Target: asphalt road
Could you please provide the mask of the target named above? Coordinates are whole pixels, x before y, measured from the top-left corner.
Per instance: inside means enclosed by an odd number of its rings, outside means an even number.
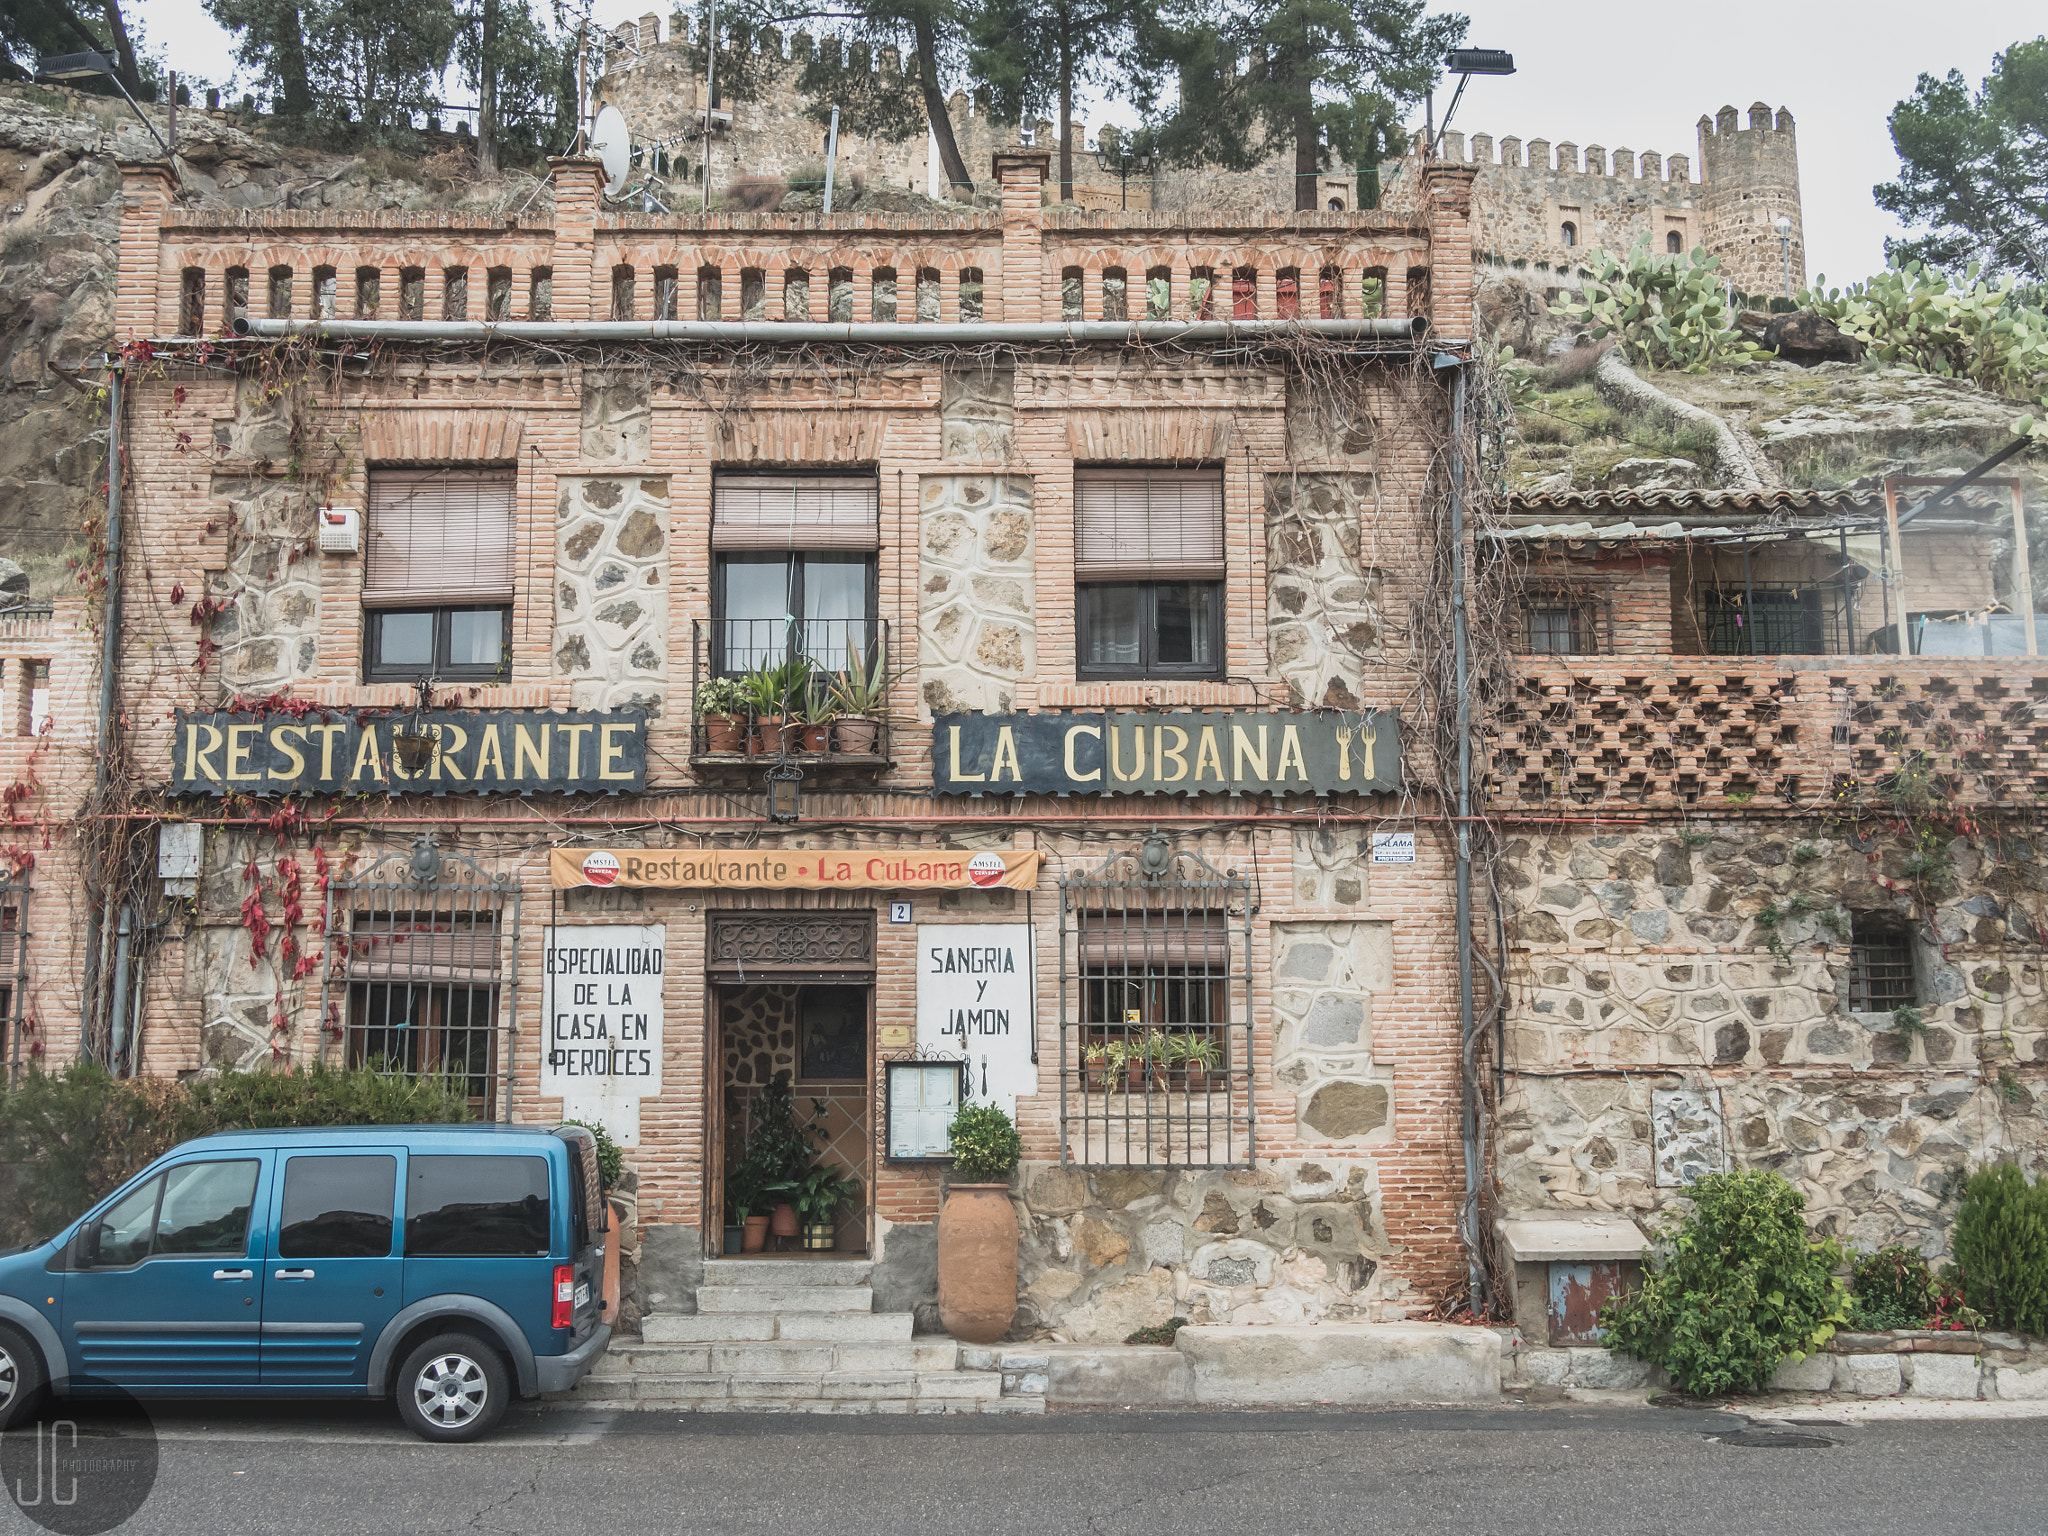
[[[1806,1426],[1835,1444],[1801,1447],[1729,1443],[1748,1423],[1735,1414],[1580,1406],[1324,1413],[1060,1413],[1041,1420],[784,1418],[516,1412],[494,1440],[472,1447],[429,1447],[409,1437],[386,1410],[282,1405],[256,1413],[196,1405],[156,1413],[160,1468],[151,1494],[121,1532],[169,1536],[460,1532],[595,1536],[648,1532],[761,1533],[765,1536],[1067,1536],[1316,1536],[1351,1532],[1488,1536],[1492,1533],[1714,1533],[1803,1536],[2039,1536],[2048,1526],[2048,1419]],[[118,1450],[118,1426],[83,1419],[86,1440]],[[38,1530],[10,1503],[0,1500],[0,1533]]]

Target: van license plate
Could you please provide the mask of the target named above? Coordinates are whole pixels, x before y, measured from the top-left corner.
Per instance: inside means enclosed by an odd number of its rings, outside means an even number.
[[[580,1282],[575,1286],[574,1301],[576,1306],[583,1306],[589,1301],[591,1292],[589,1282]]]

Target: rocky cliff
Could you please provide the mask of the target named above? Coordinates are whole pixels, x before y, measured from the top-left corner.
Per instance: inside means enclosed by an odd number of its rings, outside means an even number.
[[[0,84],[0,552],[48,572],[64,568],[54,557],[76,542],[87,498],[96,499],[103,427],[76,375],[118,340],[113,334],[114,275],[119,224],[119,160],[157,158],[159,147],[125,103],[42,86]],[[479,179],[455,140],[440,153],[410,161],[382,150],[343,156],[278,144],[239,125],[233,114],[181,110],[176,147],[182,201],[193,207],[375,209],[471,206],[548,208],[547,184],[521,172]],[[170,137],[165,113],[146,107],[159,134]]]

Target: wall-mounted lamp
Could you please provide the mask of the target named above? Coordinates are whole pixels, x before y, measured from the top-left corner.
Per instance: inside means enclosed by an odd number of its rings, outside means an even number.
[[[767,820],[777,823],[794,823],[800,820],[802,769],[786,762],[771,766],[766,773]]]

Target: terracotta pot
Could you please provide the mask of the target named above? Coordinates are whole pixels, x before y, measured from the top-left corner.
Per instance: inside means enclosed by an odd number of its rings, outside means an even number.
[[[1009,1183],[993,1184],[955,1184],[950,1187],[938,1221],[938,1300],[942,1324],[953,1339],[972,1344],[993,1344],[1007,1332],[1017,1308],[1018,1234]]]
[[[1102,1062],[1085,1064],[1085,1078],[1086,1090],[1092,1092],[1103,1091],[1106,1069]]]
[[[836,1244],[836,1222],[804,1222],[802,1229],[802,1247],[808,1251],[832,1250]]]
[[[840,716],[836,722],[837,748],[842,754],[871,755],[876,749],[879,723],[875,718],[859,716]]]
[[[744,722],[731,717],[720,715],[707,715],[704,719],[706,735],[706,751],[716,754],[729,754],[743,752],[745,743]]]
[[[742,1253],[756,1253],[764,1251],[771,1217],[764,1213],[757,1215],[749,1214],[744,1221],[741,1248]]]
[[[1133,1093],[1142,1093],[1146,1091],[1148,1067],[1141,1061],[1126,1063],[1125,1074],[1127,1091]]]
[[[752,755],[778,756],[783,750],[785,726],[782,716],[760,718],[756,723],[755,729],[748,742],[748,750]]]
[[[622,1224],[617,1210],[608,1204],[606,1208],[607,1226],[602,1239],[604,1250],[602,1282],[603,1320],[617,1325],[621,1295],[620,1269],[622,1240]]]
[[[804,752],[822,754],[827,753],[830,747],[831,727],[829,723],[823,724],[806,724],[801,731],[801,748]]]
[[[797,1210],[793,1204],[784,1203],[773,1208],[770,1228],[771,1234],[779,1238],[799,1236],[800,1226]]]

